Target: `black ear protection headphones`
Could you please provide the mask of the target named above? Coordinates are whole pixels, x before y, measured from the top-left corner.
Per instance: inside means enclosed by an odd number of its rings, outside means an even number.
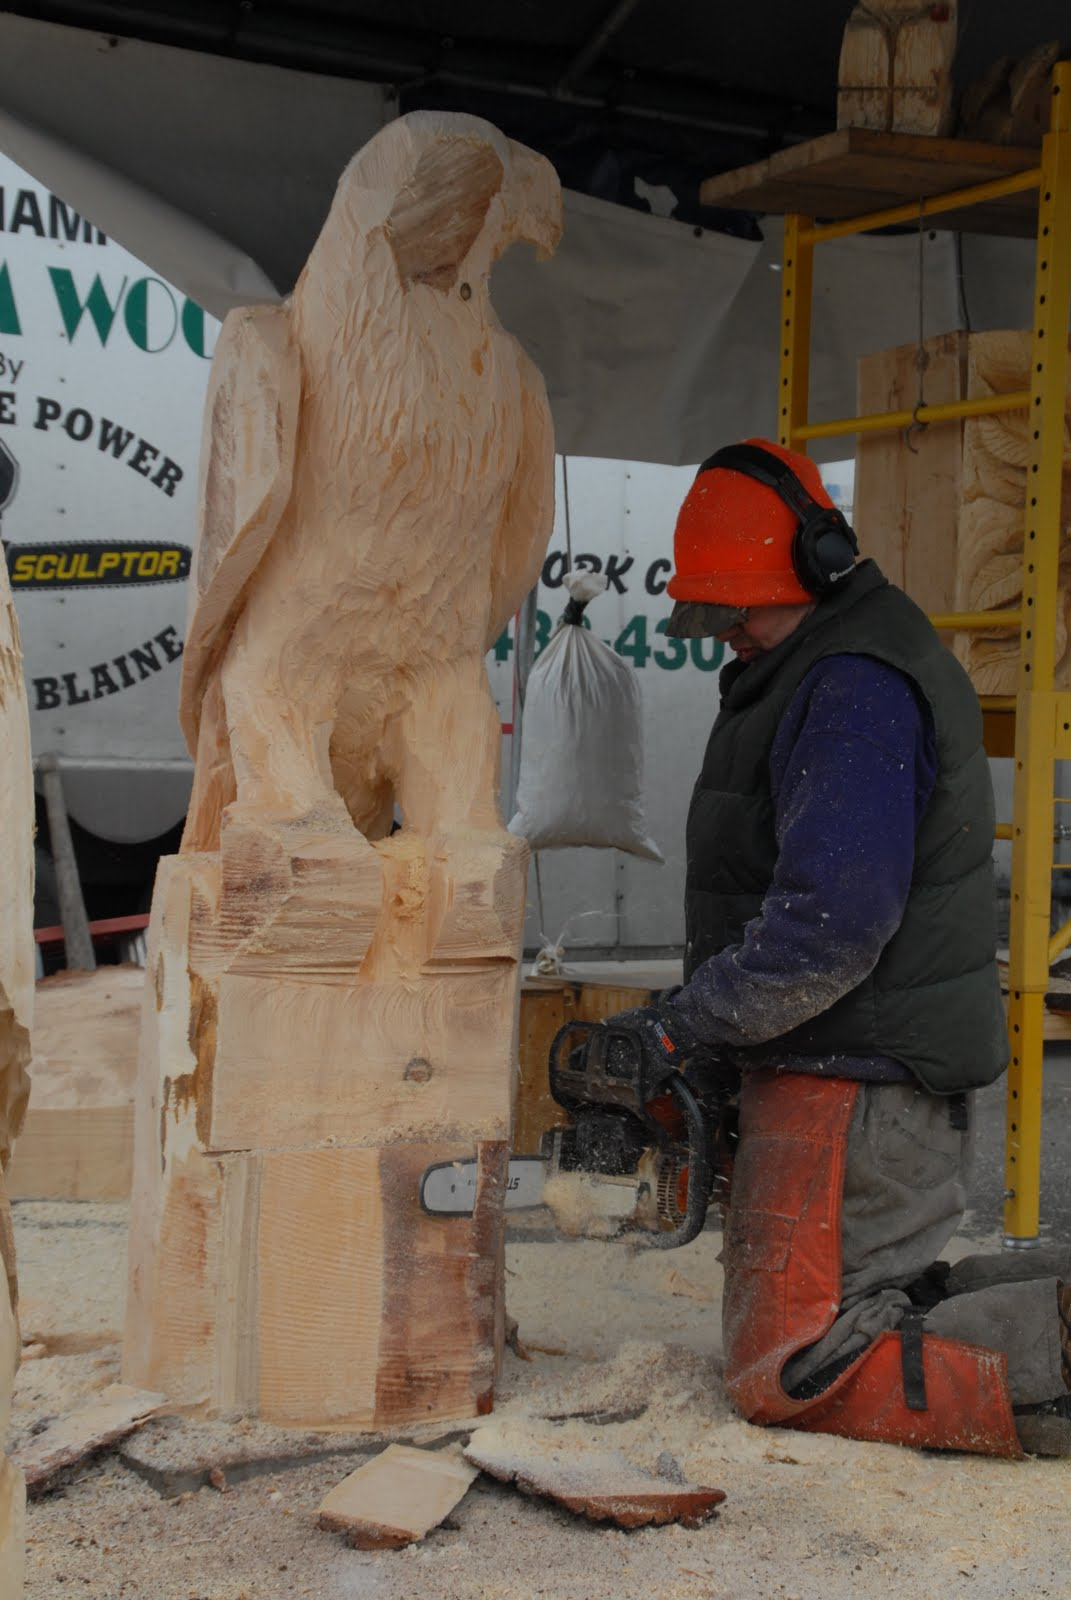
[[[718,450],[700,465],[699,474],[713,468],[722,468],[739,472],[771,488],[800,520],[791,548],[792,565],[802,585],[810,594],[825,595],[852,572],[860,547],[853,529],[839,510],[819,504],[796,475],[779,457],[756,445],[736,444]]]

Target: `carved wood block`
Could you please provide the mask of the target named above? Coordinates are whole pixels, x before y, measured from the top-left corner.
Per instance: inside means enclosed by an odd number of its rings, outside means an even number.
[[[336,864],[320,899],[304,876],[301,894],[274,910],[269,940],[259,933],[246,937],[233,953],[207,930],[202,941],[220,967],[216,1050],[227,1071],[210,1074],[210,1097],[202,1104],[205,1147],[216,1150],[325,1143],[371,1145],[399,1139],[430,1139],[452,1127],[488,1139],[508,1139],[516,988],[517,929],[523,917],[525,855],[504,838],[475,847],[464,840],[456,873],[445,855],[429,863],[418,841],[367,847],[374,860],[387,858],[389,937],[347,965],[338,956],[349,947],[345,931],[379,914],[380,873],[372,877],[376,900],[361,902],[369,877],[360,861]],[[330,948],[323,966],[314,959],[318,933]],[[221,918],[221,939],[233,936],[234,922]]]
[[[873,557],[889,580],[899,585],[930,615],[955,610],[957,556],[955,532],[961,501],[962,421],[952,420],[909,431],[895,430],[859,434],[857,442],[853,515],[864,555]],[[857,394],[859,415],[911,409],[918,403],[920,386],[927,405],[956,401],[966,396],[967,334],[954,332],[927,339],[920,353],[916,345],[905,345],[868,354],[858,363]]]
[[[846,22],[838,68],[838,127],[856,127],[925,135],[946,135],[952,131],[953,109],[952,65],[957,39],[955,0],[940,4],[906,0],[868,0],[855,6]]]
[[[221,1151],[265,1145],[296,1148],[319,1143],[378,1144],[394,1138],[428,1138],[449,1127],[478,1128],[484,1137],[508,1138],[510,1105],[508,1066],[512,1042],[513,971],[509,968],[489,978],[476,974],[461,985],[445,981],[410,994],[400,985],[332,988],[330,1008],[312,983],[274,982],[268,994],[256,980],[224,977],[221,982],[219,1049],[228,1066],[214,1087],[208,1124],[208,1148]]]
[[[357,969],[275,978],[230,973],[228,939],[237,924],[219,913],[217,857],[193,855],[162,861],[150,931],[149,988],[138,1085],[129,1300],[124,1355],[125,1380],[162,1389],[175,1401],[225,1413],[254,1413],[280,1424],[374,1426],[429,1416],[470,1416],[490,1406],[501,1296],[502,1188],[510,1118],[516,966],[501,959],[418,980],[359,981]],[[473,1218],[428,1218],[418,1205],[420,1178],[427,1165],[479,1156],[487,1173]],[[505,873],[512,903],[498,907],[502,918],[523,916],[516,873]]]
[[[222,835],[219,937],[228,949],[228,969],[255,977],[314,971],[322,978],[336,972],[341,980],[356,973],[371,943],[382,901],[382,871],[377,854],[354,830],[319,833],[291,825],[271,826],[246,813],[228,819]]]
[[[1014,608],[1020,603],[1031,424],[1026,409],[1020,409],[940,423],[906,433],[860,435],[856,458],[855,518],[864,554],[873,555],[888,577],[901,585],[929,614]],[[941,335],[924,343],[924,391],[926,402],[985,397],[1030,388],[1032,334],[1025,329]],[[1017,689],[1019,631],[1014,627],[982,633],[959,633],[949,639],[979,694],[1012,695]],[[872,411],[911,407],[917,398],[916,346],[910,345],[864,357],[859,366],[860,410]],[[1056,643],[1056,688],[1071,687],[1071,488],[1071,438],[1065,422],[1064,479]],[[1071,385],[1065,411],[1071,416]]]
[[[957,607],[966,611],[1016,606],[1021,602],[1029,451],[1033,424],[1027,410],[1020,410],[966,419],[963,424],[963,502],[958,526]],[[1030,387],[1032,334],[1025,330],[1002,330],[970,335],[966,392],[972,397],[1009,392]],[[1014,628],[997,634],[957,634],[956,652],[980,694],[1011,695],[1017,691],[1020,630]],[[1059,594],[1056,619],[1055,688],[1071,688],[1071,438],[1066,420],[1071,413],[1071,378],[1069,374],[1063,434],[1063,476],[1058,574]]]

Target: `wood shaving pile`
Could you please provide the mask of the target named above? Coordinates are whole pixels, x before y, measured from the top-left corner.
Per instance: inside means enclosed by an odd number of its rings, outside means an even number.
[[[507,1352],[495,1421],[529,1419],[552,1432],[559,1455],[578,1443],[620,1452],[640,1469],[665,1475],[669,1461],[691,1482],[718,1485],[729,1495],[713,1520],[694,1531],[675,1526],[630,1532],[597,1526],[482,1477],[443,1525],[420,1544],[386,1553],[358,1552],[315,1525],[320,1501],[360,1460],[335,1457],[165,1498],[109,1451],[67,1474],[59,1489],[30,1504],[27,1600],[134,1600],[408,1600],[419,1593],[440,1600],[722,1600],[958,1600],[1065,1600],[1071,1568],[1071,1461],[998,1462],[749,1427],[733,1415],[720,1388],[720,1236],[709,1232],[671,1257],[617,1243],[551,1241],[545,1220],[536,1220],[507,1247],[507,1301],[530,1360]],[[16,1435],[116,1379],[125,1245],[121,1207],[22,1204],[15,1208],[21,1271],[34,1331],[56,1353],[25,1363],[16,1382]],[[673,1273],[712,1298],[707,1302],[675,1287]]]

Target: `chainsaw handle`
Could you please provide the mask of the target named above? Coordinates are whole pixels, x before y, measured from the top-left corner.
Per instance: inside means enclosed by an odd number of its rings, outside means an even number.
[[[645,1121],[644,1105],[651,1096],[644,1093],[643,1059],[641,1046],[633,1030],[615,1026],[613,1021],[572,1019],[558,1029],[550,1048],[548,1065],[550,1093],[558,1103],[571,1112],[581,1105],[597,1102],[626,1109]],[[610,1070],[608,1063],[609,1048],[614,1041],[620,1041],[630,1059],[626,1069]],[[583,1049],[583,1065],[573,1067],[573,1055]],[[606,1048],[597,1054],[591,1047],[594,1039]]]

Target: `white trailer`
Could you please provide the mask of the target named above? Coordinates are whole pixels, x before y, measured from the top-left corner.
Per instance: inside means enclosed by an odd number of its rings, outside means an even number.
[[[150,842],[171,836],[185,811],[192,770],[174,717],[185,616],[203,393],[218,324],[9,160],[0,157],[0,528],[22,633],[34,755],[58,759],[89,903],[100,913],[145,900],[155,856]],[[42,871],[43,899],[48,899],[48,859]]]

